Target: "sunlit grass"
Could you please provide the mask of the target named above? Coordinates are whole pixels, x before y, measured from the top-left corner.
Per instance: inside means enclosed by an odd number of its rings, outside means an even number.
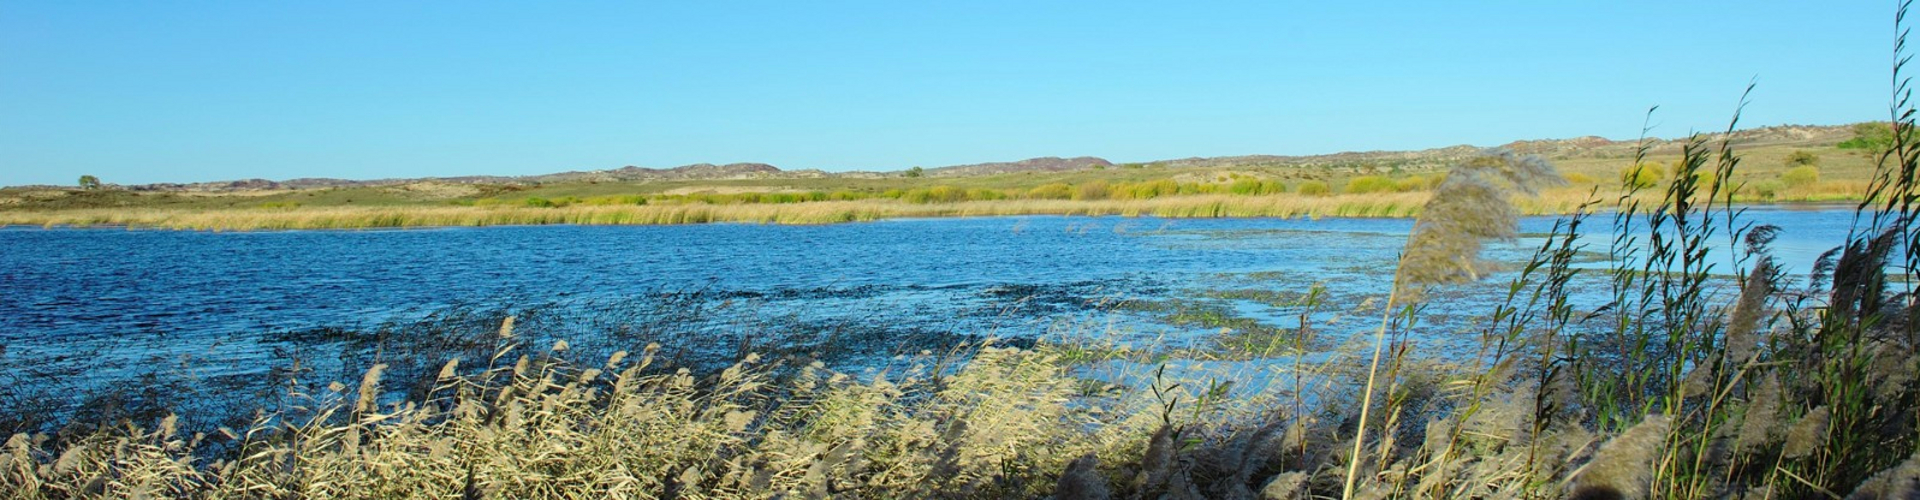
[[[562,224],[595,225],[658,225],[715,223],[818,224],[870,221],[889,218],[1036,215],[1149,216],[1183,218],[1253,217],[1407,217],[1415,214],[1427,195],[1417,192],[1363,195],[1309,196],[1281,195],[1255,196],[1217,195],[1178,196],[1139,200],[1012,200],[945,203],[913,203],[890,200],[831,201],[782,204],[733,204],[573,205],[562,207],[506,206],[422,206],[243,209],[92,209],[0,212],[0,224],[15,225],[88,227],[99,226],[201,230],[333,229]]]

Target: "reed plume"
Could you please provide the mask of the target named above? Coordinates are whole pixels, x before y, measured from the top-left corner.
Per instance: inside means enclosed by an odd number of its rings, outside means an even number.
[[[1736,449],[1742,452],[1749,452],[1771,442],[1777,422],[1776,418],[1781,399],[1781,384],[1776,376],[1768,374],[1761,381],[1746,406],[1746,412],[1742,421],[1736,441]]]
[[[1670,417],[1663,415],[1653,415],[1606,443],[1587,464],[1573,474],[1568,494],[1569,498],[1578,500],[1633,499],[1647,498],[1653,458],[1663,450],[1671,425]]]
[[[1307,496],[1304,486],[1308,478],[1306,473],[1296,471],[1283,473],[1275,476],[1268,481],[1266,485],[1261,488],[1260,495],[1263,500],[1298,500]]]
[[[1773,292],[1774,264],[1771,258],[1763,257],[1755,265],[1748,276],[1726,325],[1726,349],[1728,361],[1737,364],[1747,363],[1755,356],[1759,341],[1759,330],[1767,308],[1767,301]]]
[[[1056,483],[1054,498],[1061,500],[1107,500],[1112,496],[1103,477],[1098,472],[1098,458],[1090,453],[1071,461]]]
[[[1430,286],[1476,280],[1488,272],[1488,265],[1479,258],[1483,240],[1509,240],[1516,236],[1520,212],[1514,204],[1515,195],[1536,195],[1540,189],[1565,183],[1549,162],[1537,156],[1520,156],[1504,149],[1484,153],[1453,168],[1424,206],[1409,237],[1395,275],[1395,293],[1401,303],[1417,301],[1421,291]]]
[[[1782,453],[1786,458],[1801,458],[1810,455],[1817,450],[1824,447],[1829,433],[1830,417],[1830,409],[1826,406],[1821,406],[1811,411],[1789,428],[1786,441]]]
[[[1882,471],[1870,477],[1845,498],[1848,500],[1905,500],[1920,499],[1920,451],[1897,466]]]
[[[1428,286],[1477,280],[1487,270],[1479,255],[1483,239],[1512,239],[1517,233],[1519,212],[1512,203],[1516,195],[1534,195],[1542,188],[1565,183],[1550,163],[1535,155],[1520,156],[1506,150],[1491,150],[1458,165],[1450,171],[1424,206],[1406,243],[1395,272],[1393,286],[1376,332],[1373,353],[1363,394],[1360,414],[1343,490],[1343,499],[1354,499],[1372,403],[1389,322],[1397,306],[1418,302]]]

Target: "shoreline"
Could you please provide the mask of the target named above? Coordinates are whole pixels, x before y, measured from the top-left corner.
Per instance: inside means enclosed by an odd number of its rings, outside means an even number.
[[[700,224],[821,225],[907,219],[1032,216],[1157,217],[1172,219],[1261,218],[1360,218],[1401,219],[1417,217],[1427,198],[1423,192],[1379,195],[1339,195],[1320,197],[1185,196],[1142,200],[1064,201],[973,201],[952,203],[920,204],[829,201],[787,204],[585,206],[552,207],[381,206],[278,209],[70,209],[50,211],[0,211],[0,228],[162,230],[233,232],[297,230],[401,230],[476,227],[568,225],[589,226],[663,226]],[[1553,216],[1571,214],[1587,200],[1556,193],[1517,202],[1523,216]],[[1735,200],[1736,207],[1794,210],[1852,209],[1860,200],[1755,201]],[[1610,195],[1594,196],[1602,206],[1613,206]]]

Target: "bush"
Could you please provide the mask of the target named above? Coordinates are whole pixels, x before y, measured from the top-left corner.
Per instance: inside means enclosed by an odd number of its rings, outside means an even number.
[[[1889,149],[1893,142],[1893,133],[1890,124],[1883,122],[1858,123],[1852,127],[1854,137],[1835,145],[1841,149],[1864,149],[1877,152]]]
[[[1418,175],[1399,180],[1394,182],[1394,190],[1398,192],[1407,192],[1429,190],[1437,186],[1443,178],[1442,176]]]
[[[1817,167],[1810,165],[1802,165],[1804,166],[1795,167],[1784,172],[1780,176],[1780,181],[1788,187],[1795,188],[1799,188],[1813,185],[1819,181],[1819,173]]]
[[[1396,190],[1395,181],[1381,176],[1368,175],[1353,178],[1348,181],[1342,191],[1351,194],[1358,194],[1392,192]]]
[[[1072,194],[1072,199],[1077,200],[1100,200],[1109,198],[1109,184],[1101,179],[1077,185]]]
[[[1646,188],[1657,186],[1664,177],[1663,168],[1657,163],[1643,163],[1623,169],[1620,175],[1621,182],[1629,187]]]
[[[1170,179],[1161,179],[1159,180],[1128,184],[1119,184],[1112,187],[1111,196],[1116,199],[1147,199],[1178,194],[1180,190],[1180,184]]]
[[[1231,183],[1228,187],[1229,192],[1236,195],[1262,195],[1282,193],[1286,192],[1285,185],[1277,181],[1253,179],[1242,179]]]
[[[1743,190],[1743,194],[1763,199],[1771,199],[1777,196],[1778,193],[1786,189],[1786,184],[1778,180],[1774,180],[1769,179],[1755,182],[1746,185]]]
[[[1820,156],[1809,151],[1801,150],[1795,150],[1785,158],[1786,167],[1807,166],[1817,165]]]
[[[1067,199],[1071,197],[1073,193],[1073,189],[1070,185],[1063,183],[1049,183],[1031,189],[1027,192],[1026,197],[1032,199]]]
[[[972,188],[965,191],[964,196],[966,200],[977,201],[988,201],[1006,199],[1005,193],[995,190],[979,188]]]
[[[645,205],[647,201],[646,197],[642,195],[609,195],[607,196],[599,196],[582,199],[579,203],[585,205],[599,206],[618,205]]]
[[[941,203],[951,203],[965,201],[967,200],[967,195],[965,190],[951,186],[943,185],[931,187],[928,191],[928,196],[931,201]]]
[[[1178,193],[1184,195],[1207,194],[1214,194],[1218,189],[1218,185],[1209,183],[1180,183],[1178,186]]]
[[[1323,196],[1331,193],[1330,187],[1326,182],[1317,180],[1302,181],[1295,190],[1298,193],[1304,195]]]
[[[1595,184],[1599,181],[1592,176],[1580,173],[1569,173],[1565,175],[1565,179],[1571,184],[1578,185]]]

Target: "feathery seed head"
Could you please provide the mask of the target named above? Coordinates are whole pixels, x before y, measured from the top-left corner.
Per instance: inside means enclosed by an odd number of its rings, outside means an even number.
[[[1662,450],[1671,427],[1671,418],[1664,415],[1653,415],[1603,445],[1591,460],[1573,475],[1569,494],[1570,498],[1646,498],[1651,472],[1651,463],[1655,455]]]
[[[1489,270],[1479,256],[1483,239],[1511,239],[1516,235],[1519,212],[1512,204],[1514,193],[1533,195],[1541,188],[1564,183],[1550,163],[1535,156],[1519,156],[1503,149],[1484,153],[1453,168],[1437,188],[1417,219],[1396,274],[1395,292],[1408,300],[1416,300],[1424,289],[1433,285],[1474,281]]]
[[[1825,445],[1829,430],[1830,411],[1828,407],[1823,405],[1813,410],[1790,428],[1782,454],[1787,458],[1799,458],[1806,457]]]

